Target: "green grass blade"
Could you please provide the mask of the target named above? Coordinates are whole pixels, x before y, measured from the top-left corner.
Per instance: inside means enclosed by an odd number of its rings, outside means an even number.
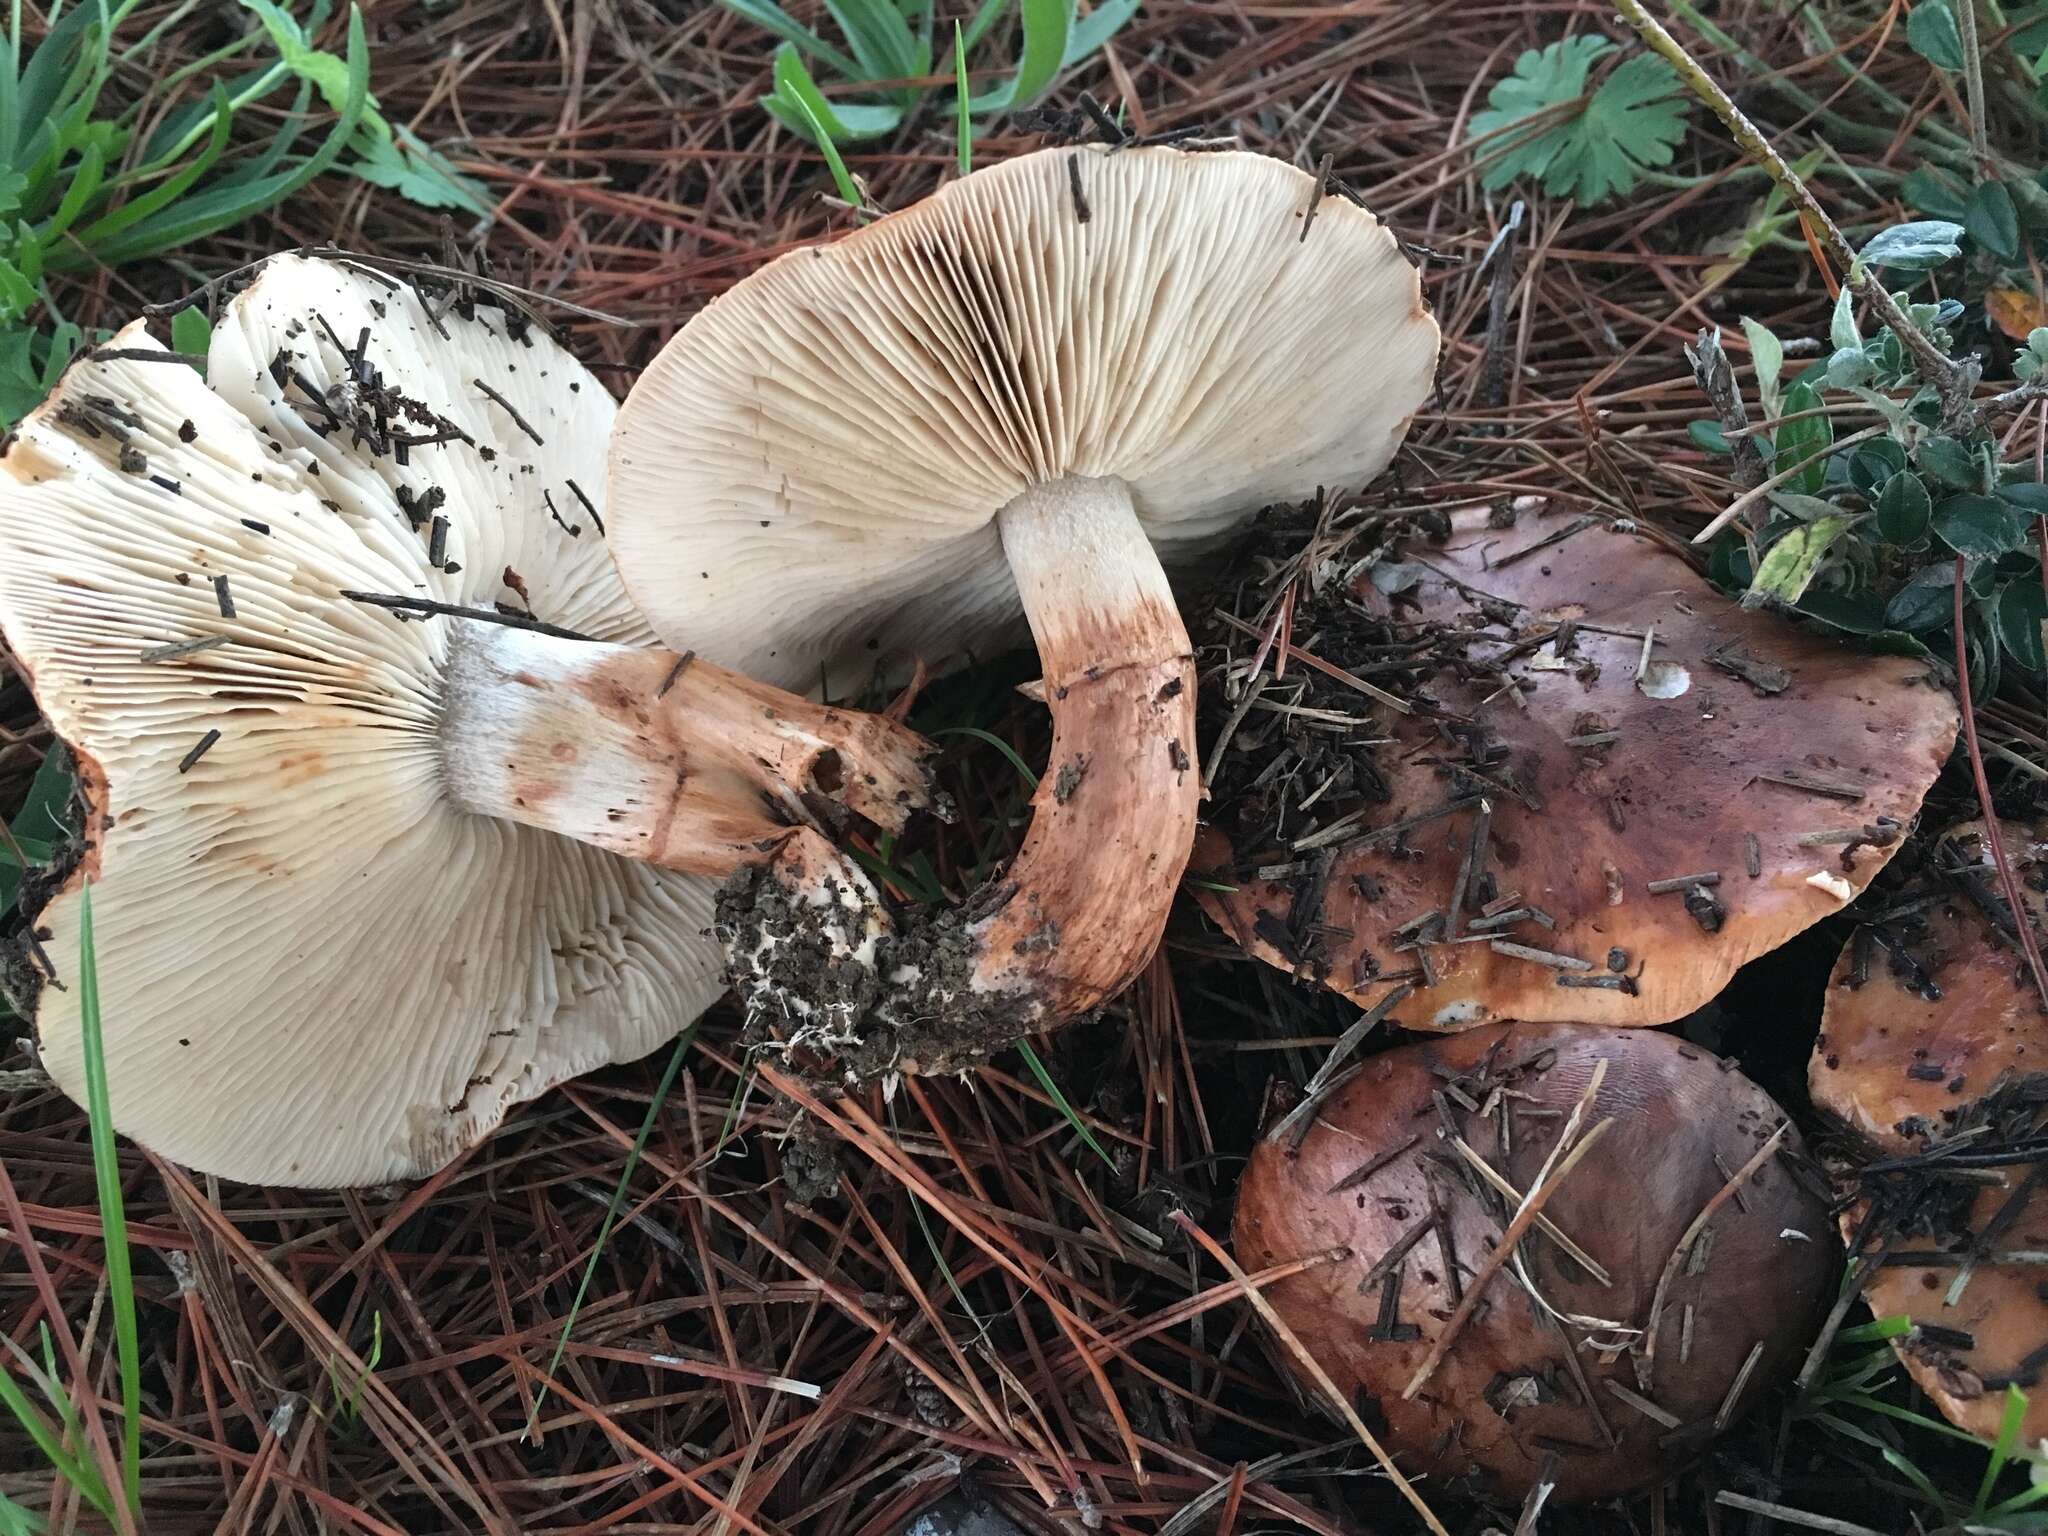
[[[38,1536],[47,1530],[47,1524],[41,1518],[9,1498],[4,1493],[0,1493],[0,1536]]]
[[[877,137],[892,131],[902,120],[903,110],[895,106],[850,104],[838,108],[826,100],[795,49],[787,46],[778,49],[774,63],[775,93],[761,103],[783,122],[825,151],[845,200],[859,207],[862,202],[852,184],[836,154],[836,142]]]
[[[633,1174],[698,1029],[695,1020],[680,1034],[654,1093],[621,1173],[545,1373],[550,1380],[559,1366],[610,1233],[625,1202]],[[525,1427],[524,1434],[530,1438],[547,1395],[548,1380],[543,1380]]]
[[[889,0],[822,0],[847,40],[861,71],[854,79],[867,82],[907,78],[915,73],[915,38],[904,18]]]
[[[1102,48],[1139,10],[1142,0],[1104,0],[1090,14],[1072,26],[1061,68],[1069,68],[1081,62]]]
[[[204,311],[195,305],[180,311],[173,317],[171,328],[174,349],[184,355],[195,359],[203,365],[208,355],[212,326]]]
[[[973,132],[970,113],[967,109],[969,100],[968,72],[960,22],[956,19],[954,26],[954,57],[957,123],[957,153],[959,174],[964,177],[971,173]]]
[[[73,1487],[107,1519],[115,1517],[113,1502],[96,1470],[69,1451],[54,1427],[31,1403],[10,1372],[0,1367],[0,1402],[16,1420],[55,1472]]]
[[[1978,1519],[1984,1515],[1997,1481],[2018,1445],[2021,1427],[2028,1405],[2027,1395],[2016,1385],[2007,1385],[2000,1426],[1972,1505],[1971,1519]]]
[[[81,231],[77,237],[80,243],[96,249],[112,238],[183,196],[222,157],[228,145],[232,114],[224,88],[216,80],[212,91],[215,114],[209,139],[198,155],[151,191],[131,199]]]
[[[772,0],[719,0],[726,8],[768,31],[850,79],[860,79],[860,68],[851,57],[826,43],[814,33],[791,18]]]
[[[983,0],[982,4],[967,24],[961,46],[964,51],[970,52],[977,47],[1008,4],[1010,0]]]
[[[1039,778],[1011,745],[989,731],[973,726],[958,726],[935,730],[929,733],[933,738],[955,735],[966,735],[995,748],[1005,757],[1034,791],[1038,786]]]
[[[1057,76],[1065,58],[1073,20],[1074,0],[1020,0],[1023,38],[1016,70],[1010,81],[970,103],[970,111],[979,115],[1027,106],[1043,94]]]
[[[1015,1044],[1032,1074],[1085,1144],[1092,1149],[1113,1172],[1115,1165],[1050,1075],[1028,1039],[1019,1039]]]
[[[1904,1336],[1912,1331],[1914,1325],[1910,1316],[1899,1314],[1875,1320],[1870,1323],[1840,1330],[1832,1341],[1835,1347],[1891,1340]]]
[[[139,1342],[131,1266],[106,1067],[96,965],[90,884],[82,891],[80,916],[79,1003],[91,1144],[119,1362],[123,1410],[123,1447],[121,1472],[128,1507],[140,1516],[139,1479],[141,1414]]]

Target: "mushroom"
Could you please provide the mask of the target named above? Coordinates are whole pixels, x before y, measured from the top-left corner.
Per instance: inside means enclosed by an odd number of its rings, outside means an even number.
[[[0,457],[0,628],[56,731],[76,755],[85,810],[82,856],[30,921],[12,986],[60,1086],[84,1097],[77,961],[86,886],[91,884],[113,1124],[164,1156],[237,1179],[296,1185],[349,1185],[431,1172],[553,1083],[673,1037],[724,989],[708,879],[796,840],[827,845],[798,815],[827,796],[892,825],[923,792],[922,741],[888,722],[824,708],[645,644],[651,638],[614,577],[594,502],[613,402],[580,366],[518,314],[465,304],[453,309],[359,269],[281,257],[228,306],[212,339],[208,388],[136,324],[72,368]]]
[[[1834,969],[1808,1076],[1814,1104],[1843,1122],[1862,1149],[1842,1170],[1850,1199],[1839,1218],[1873,1315],[1911,1318],[1913,1331],[1891,1342],[1914,1379],[1952,1423],[1989,1441],[1998,1437],[2008,1384],[2030,1394],[2020,1438],[2030,1444],[2048,1436],[2048,1395],[2036,1390],[2048,1362],[2048,1299],[2041,1294],[2041,1253],[2048,1248],[2048,1204],[2039,1145],[2048,1122],[2048,1022],[2016,945],[1981,821],[1944,833],[1930,861],[1926,878],[1856,930]],[[2031,923],[2040,931],[2042,876],[2048,873],[2048,828],[2005,823],[2004,839]],[[2026,1257],[1999,1263],[2001,1252]]]
[[[1314,1255],[1341,1254],[1266,1287],[1274,1311],[1367,1419],[1384,1419],[1383,1441],[1408,1471],[1473,1480],[1481,1491],[1514,1499],[1545,1478],[1562,1500],[1601,1497],[1651,1485],[1687,1462],[1794,1364],[1832,1290],[1837,1258],[1824,1200],[1794,1177],[1784,1160],[1799,1156],[1799,1137],[1772,1100],[1728,1063],[1670,1036],[1567,1022],[1485,1027],[1382,1052],[1269,1128],[1255,1146],[1239,1190],[1233,1238],[1239,1262],[1252,1274]],[[1498,1251],[1508,1230],[1520,1240],[1504,1258]]]
[[[1313,657],[1291,661],[1283,691],[1265,676],[1262,712],[1223,744],[1211,818],[1194,856],[1199,904],[1252,954],[1368,1004],[1402,979],[1423,989],[1417,1027],[1450,1030],[1498,1019],[1574,1019],[1625,1026],[1670,1022],[1712,999],[1738,967],[1843,907],[1889,860],[1951,748],[1959,720],[1953,700],[1915,659],[1864,654],[1719,597],[1677,554],[1626,524],[1525,499],[1511,507],[1458,510],[1442,538],[1409,537],[1348,583],[1298,595],[1291,631],[1319,636]],[[1375,687],[1409,713],[1376,712],[1359,687]],[[1235,706],[1216,701],[1219,730]]]
[[[1131,980],[1154,950],[1190,847],[1201,784],[1194,754],[1192,649],[1165,574],[1265,504],[1368,480],[1389,462],[1431,383],[1439,339],[1414,271],[1379,220],[1294,167],[1256,154],[1075,146],[1032,153],[968,176],[830,246],[788,253],[734,286],[687,323],[633,387],[612,443],[609,495],[623,580],[658,632],[769,682],[805,687],[919,657],[936,663],[1010,642],[1025,619],[1042,661],[1055,735],[1028,832],[1008,872],[960,909],[897,934],[876,911],[838,903],[836,936],[814,902],[789,903],[786,871],[754,876],[724,905],[737,981],[755,1017],[788,1046],[811,1044],[855,1074],[961,1066],[1024,1033],[1097,1008]],[[821,941],[841,955],[871,945],[873,968],[818,967]]]

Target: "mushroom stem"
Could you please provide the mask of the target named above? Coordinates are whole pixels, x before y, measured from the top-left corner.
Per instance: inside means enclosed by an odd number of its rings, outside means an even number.
[[[998,513],[1000,535],[1042,662],[1053,735],[1048,767],[1032,799],[1032,823],[1002,885],[1010,893],[999,909],[969,927],[980,948],[973,986],[981,993],[1022,993],[1032,1016],[1054,1023],[1096,1009],[1132,981],[1156,948],[1193,841],[1201,781],[1195,766],[1195,698],[1192,647],[1163,570],[1121,479],[1071,477],[1031,487]]]
[[[892,831],[929,798],[926,741],[885,717],[820,705],[672,651],[568,640],[495,625],[463,624],[451,636],[438,736],[441,766],[452,798],[462,809],[547,830],[609,851],[684,872],[719,875],[772,858],[821,800],[837,803]]]

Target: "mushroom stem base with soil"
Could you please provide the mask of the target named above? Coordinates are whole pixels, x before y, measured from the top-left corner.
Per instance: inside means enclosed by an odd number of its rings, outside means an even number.
[[[441,766],[453,801],[466,810],[547,830],[606,850],[682,872],[719,875],[771,858],[829,801],[894,831],[928,798],[928,742],[885,717],[823,706],[672,651],[564,639],[503,626],[463,623],[451,638],[439,730]]]
[[[957,908],[891,933],[880,909],[859,912],[842,884],[823,898],[810,849],[734,881],[721,898],[720,913],[736,983],[755,1023],[787,1048],[796,1043],[780,1026],[827,1003],[836,1019],[832,1060],[795,1063],[863,1077],[884,1071],[934,1072],[969,1065],[1021,1035],[1094,1011],[1132,981],[1156,948],[1192,841],[1201,782],[1194,766],[1193,651],[1164,573],[1122,480],[1069,477],[1028,488],[997,514],[1003,547],[1042,661],[1054,732],[1048,768],[1032,799],[1032,823],[1010,868]],[[843,962],[872,953],[872,973]]]

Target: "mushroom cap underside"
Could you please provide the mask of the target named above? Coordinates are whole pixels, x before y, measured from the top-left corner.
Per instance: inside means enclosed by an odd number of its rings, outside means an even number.
[[[1250,153],[1078,147],[1039,151],[980,171],[831,245],[786,253],[690,319],[634,386],[612,444],[609,507],[625,582],[660,634],[785,688],[853,687],[882,667],[921,657],[935,666],[1021,638],[1021,603],[1006,569],[994,515],[1029,486],[1066,477],[1121,479],[1164,559],[1205,547],[1260,505],[1371,479],[1390,459],[1432,381],[1439,340],[1414,271],[1378,219],[1339,196],[1325,197],[1303,238],[1317,179],[1283,162]]]
[[[81,359],[0,458],[0,627],[56,731],[77,754],[88,812],[80,863],[37,913],[32,1010],[45,1063],[74,1099],[85,1094],[77,971],[84,884],[89,880],[114,1125],[158,1153],[229,1178],[323,1187],[431,1172],[498,1124],[509,1107],[580,1071],[646,1052],[695,1017],[723,988],[707,885],[447,806],[435,738],[449,619],[414,624],[339,597],[350,589],[489,607],[515,574],[541,615],[610,640],[650,638],[617,584],[591,521],[572,539],[542,501],[558,474],[596,482],[610,398],[562,349],[489,310],[443,318],[452,340],[436,337],[418,295],[334,265],[281,257],[227,308],[213,337],[210,390],[135,324],[111,344],[140,358]],[[360,409],[396,430],[445,440],[380,455],[349,430]],[[430,564],[428,520],[411,527],[398,489],[450,522],[445,565]],[[365,398],[366,366],[420,411]],[[554,438],[545,455],[510,420],[511,411]],[[146,654],[188,640],[210,647],[164,658]]]

